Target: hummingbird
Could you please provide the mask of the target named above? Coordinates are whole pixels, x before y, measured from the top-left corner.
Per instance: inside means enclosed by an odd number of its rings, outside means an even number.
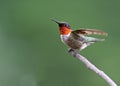
[[[84,49],[88,46],[89,46],[94,43],[102,41],[104,41],[104,39],[100,39],[92,37],[87,36],[92,34],[99,35],[107,35],[107,33],[100,30],[93,29],[89,29],[81,28],[77,30],[72,30],[70,26],[67,22],[61,21],[59,21],[55,19],[50,19],[53,21],[57,23],[58,24],[60,37],[62,42],[69,47],[69,49],[75,50],[76,51],[80,51]]]

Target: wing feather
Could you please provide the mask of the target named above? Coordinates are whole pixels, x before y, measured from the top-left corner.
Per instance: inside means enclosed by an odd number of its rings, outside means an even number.
[[[78,34],[89,35],[93,34],[98,35],[107,35],[105,36],[109,35],[107,33],[100,30],[92,29],[87,29],[81,28],[78,30],[73,31]]]

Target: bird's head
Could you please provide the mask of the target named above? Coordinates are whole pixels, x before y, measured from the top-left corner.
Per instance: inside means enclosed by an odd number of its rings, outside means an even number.
[[[65,27],[70,29],[70,26],[67,22],[59,21],[55,19],[50,18],[52,19],[51,20],[57,23],[59,27]]]
[[[59,27],[60,34],[62,35],[66,35],[70,33],[71,31],[70,26],[67,22],[59,21],[55,19],[50,19],[53,21],[57,23]]]

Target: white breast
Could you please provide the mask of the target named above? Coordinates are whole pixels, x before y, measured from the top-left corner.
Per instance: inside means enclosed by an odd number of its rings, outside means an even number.
[[[63,43],[66,43],[70,35],[70,34],[66,35],[60,35],[60,37]]]

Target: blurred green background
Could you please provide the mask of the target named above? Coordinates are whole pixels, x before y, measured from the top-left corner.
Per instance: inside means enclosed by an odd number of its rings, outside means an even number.
[[[120,35],[119,30],[120,32],[120,0],[63,0],[0,0],[0,86],[108,86],[105,81],[95,74],[86,68],[82,63],[75,59],[67,53],[67,47],[61,42],[58,31],[58,27],[55,23],[50,20],[50,18],[57,18],[58,20],[67,21],[71,26],[74,30],[81,27],[100,29],[109,33],[109,36],[107,37],[105,42],[97,43],[89,47],[81,52],[82,55],[86,57],[94,64],[99,68],[109,75],[119,86],[120,84],[120,66],[119,68],[120,62],[120,38],[119,40]]]

